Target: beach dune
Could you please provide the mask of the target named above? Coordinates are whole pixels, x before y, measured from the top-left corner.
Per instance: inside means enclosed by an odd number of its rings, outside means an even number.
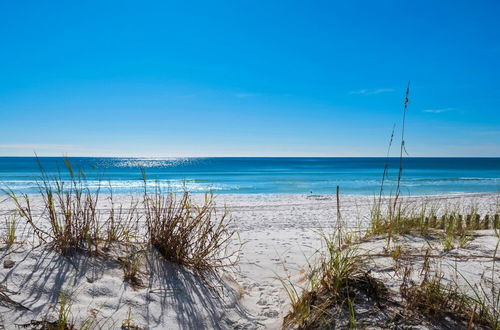
[[[301,278],[308,270],[308,263],[313,262],[317,250],[321,247],[320,232],[333,231],[337,223],[337,208],[335,195],[269,194],[227,194],[215,196],[216,203],[222,209],[225,204],[233,219],[232,223],[243,245],[238,266],[215,277],[203,279],[188,269],[164,261],[152,251],[144,253],[143,285],[133,286],[123,280],[124,275],[118,258],[127,256],[127,249],[122,246],[115,246],[108,252],[116,257],[112,260],[80,255],[71,258],[60,256],[46,245],[38,246],[26,227],[20,222],[16,244],[1,251],[1,262],[12,261],[14,266],[0,268],[0,281],[4,298],[0,307],[3,327],[8,328],[57,316],[62,292],[69,295],[70,315],[77,325],[83,322],[104,328],[119,328],[127,324],[143,328],[194,329],[210,328],[233,329],[276,329],[282,326],[283,318],[289,310],[289,301],[279,277],[289,278],[300,286]],[[341,222],[348,231],[361,232],[368,226],[374,197],[344,194],[340,199]],[[497,213],[499,194],[470,194],[460,195],[418,196],[404,199],[406,203],[433,203],[437,205],[474,204],[481,213]],[[471,273],[470,279],[477,281],[482,269],[471,260],[463,266]],[[6,200],[0,204],[1,213],[5,216],[13,209],[12,201]],[[116,195],[115,202],[127,205],[130,195]],[[43,213],[40,197],[33,196],[33,207]],[[104,194],[99,205],[105,210],[107,200]],[[205,197],[196,194],[192,198],[200,201]],[[207,281],[218,288],[207,287]],[[486,242],[487,246],[494,244],[494,240]]]

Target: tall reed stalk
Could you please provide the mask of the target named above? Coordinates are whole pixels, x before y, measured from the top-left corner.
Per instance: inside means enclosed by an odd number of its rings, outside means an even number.
[[[401,135],[400,152],[399,161],[399,167],[397,183],[397,187],[396,189],[393,209],[395,211],[398,200],[400,193],[400,183],[402,178],[403,168],[403,153],[407,153],[406,151],[404,135],[405,135],[405,125],[407,109],[409,101],[410,83],[409,81],[408,83],[406,91],[404,104],[403,115]]]

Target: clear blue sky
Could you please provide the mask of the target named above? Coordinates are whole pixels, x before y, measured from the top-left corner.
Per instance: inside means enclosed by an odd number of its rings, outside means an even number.
[[[407,148],[410,156],[500,156],[500,1],[404,1],[391,1],[73,1],[1,1],[0,9],[0,155],[47,155],[92,156],[384,156],[393,122],[400,126],[405,85],[411,79],[411,98],[407,120]]]

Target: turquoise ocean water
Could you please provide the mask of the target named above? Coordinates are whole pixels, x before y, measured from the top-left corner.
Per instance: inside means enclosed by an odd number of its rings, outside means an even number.
[[[70,158],[71,163],[75,169],[82,169],[87,175],[87,184],[92,188],[102,187],[104,193],[110,186],[115,193],[140,192],[143,188],[141,177],[141,169],[145,170],[151,185],[158,183],[166,189],[177,191],[205,192],[211,190],[217,193],[334,193],[337,185],[344,194],[363,194],[372,195],[378,193],[384,166],[387,162],[390,168],[384,191],[388,193],[394,192],[400,159],[372,158],[188,158],[154,159],[132,158]],[[415,195],[424,194],[500,192],[500,158],[405,158],[402,185],[403,193]],[[17,192],[35,193],[36,181],[40,175],[39,165],[34,157],[0,157],[0,184],[3,188],[8,187]],[[63,158],[55,157],[39,158],[45,172],[51,176],[60,176],[64,179],[68,178]]]

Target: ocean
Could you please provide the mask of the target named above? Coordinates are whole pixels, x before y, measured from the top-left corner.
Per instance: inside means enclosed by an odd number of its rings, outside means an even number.
[[[141,192],[144,188],[141,169],[145,170],[148,180],[148,188],[159,184],[164,190],[181,191],[185,190],[196,193],[211,191],[217,194],[224,193],[284,193],[321,194],[334,193],[338,185],[342,194],[360,194],[371,195],[378,194],[384,167],[388,163],[388,174],[384,188],[384,193],[389,194],[394,193],[397,182],[399,158],[202,158],[75,158],[69,159],[74,169],[85,171],[87,185],[93,190],[101,186],[101,191],[106,192],[111,188],[114,193],[130,193]],[[408,195],[460,193],[473,193],[500,192],[500,158],[405,158],[403,162],[402,193]],[[16,192],[36,193],[37,182],[40,178],[40,164],[47,176],[58,176],[64,180],[68,179],[68,174],[62,157],[40,157],[38,163],[35,157],[0,157],[0,184],[3,189],[11,189]]]

